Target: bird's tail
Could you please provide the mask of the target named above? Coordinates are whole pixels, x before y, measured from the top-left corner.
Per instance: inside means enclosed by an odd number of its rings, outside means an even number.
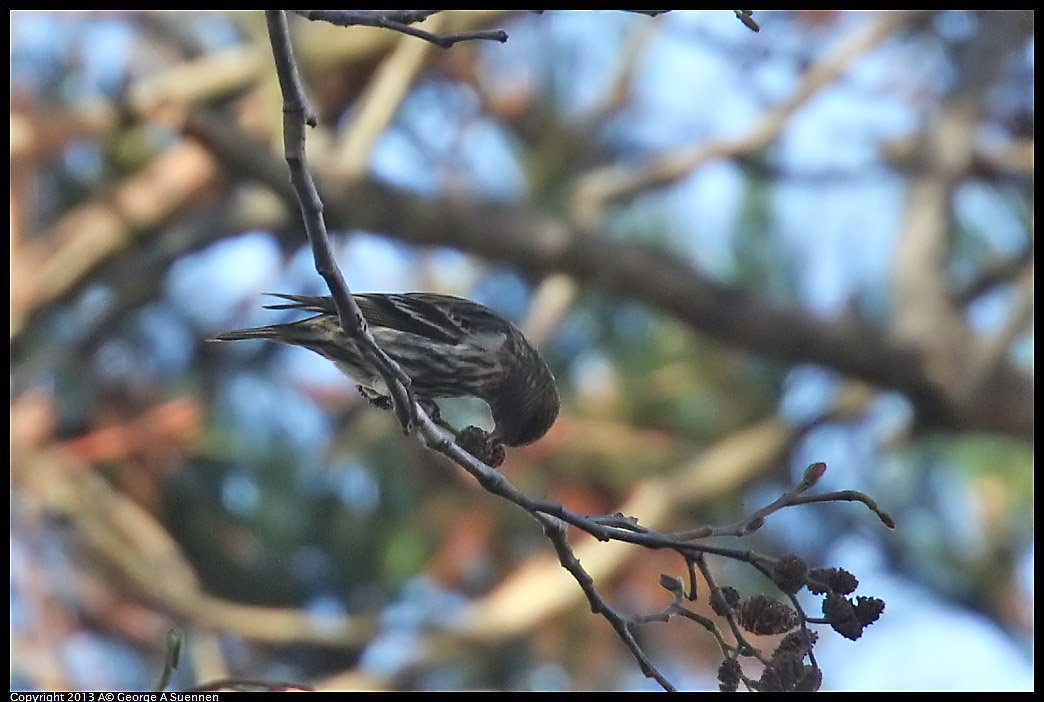
[[[282,336],[281,325],[273,325],[271,326],[266,326],[229,331],[218,334],[208,339],[211,341],[232,341],[257,339],[280,340]]]
[[[299,321],[286,324],[272,325],[228,331],[214,336],[210,341],[229,341],[259,339],[275,340],[290,343],[287,338],[289,329],[293,328],[296,333],[290,336],[299,336],[309,325],[302,325]],[[297,309],[312,312],[338,314],[331,299],[315,296],[294,295],[275,293],[266,293],[271,296],[290,300],[292,303],[265,305],[265,308],[274,310]]]
[[[277,310],[296,309],[313,312],[332,314],[337,315],[337,309],[331,297],[310,296],[275,293],[266,293],[268,296],[281,298],[292,302],[290,303],[264,305],[265,309]]]

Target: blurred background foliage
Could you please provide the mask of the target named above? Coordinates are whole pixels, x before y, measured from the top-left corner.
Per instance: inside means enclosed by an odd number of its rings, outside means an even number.
[[[613,12],[450,12],[428,19],[432,31],[502,26],[508,43],[463,43],[445,51],[393,32],[290,20],[319,127],[309,133],[309,151],[327,203],[334,246],[349,285],[356,291],[434,290],[475,298],[521,325],[544,352],[565,400],[561,419],[542,442],[510,453],[502,472],[525,491],[561,501],[577,513],[627,512],[664,530],[730,522],[779,496],[813,460],[827,462],[826,489],[863,489],[898,520],[894,534],[854,505],[814,505],[774,515],[748,547],[851,569],[889,608],[863,640],[822,642],[825,689],[1029,687],[1033,628],[1033,444],[1020,426],[979,428],[929,417],[902,389],[792,354],[784,337],[753,343],[724,327],[694,325],[615,282],[613,262],[514,260],[506,240],[520,233],[482,208],[571,232],[655,251],[667,267],[688,266],[741,299],[801,311],[817,324],[860,320],[886,336],[897,318],[904,221],[915,206],[913,185],[930,165],[933,123],[976,64],[997,62],[970,133],[976,146],[950,192],[942,278],[973,338],[1033,383],[1033,16],[961,11],[931,13],[757,12],[761,33],[751,33],[727,10],[647,16]],[[177,625],[187,641],[177,689],[228,676],[350,689],[646,689],[652,684],[553,562],[547,543],[530,517],[484,493],[461,471],[400,434],[392,415],[371,409],[331,364],[301,349],[259,344],[211,345],[204,340],[221,330],[290,319],[261,308],[263,291],[323,294],[292,204],[278,188],[282,112],[261,12],[12,12],[11,17],[12,688],[17,689],[142,689],[158,679],[166,628]],[[677,685],[713,689],[719,654],[710,637],[687,621],[642,628],[642,642]],[[665,605],[658,573],[682,574],[670,554],[614,549],[598,579],[611,601],[639,614]],[[599,175],[655,173],[694,153],[687,167],[587,208]],[[430,233],[415,210],[474,219],[480,234]],[[767,584],[730,564],[715,564],[735,586],[755,591]],[[343,223],[369,207],[395,225],[385,230]],[[478,402],[446,405],[453,421],[484,421]],[[976,56],[983,34],[1007,32],[1002,55]],[[351,198],[360,181],[378,195]],[[381,199],[387,186],[406,200]]]

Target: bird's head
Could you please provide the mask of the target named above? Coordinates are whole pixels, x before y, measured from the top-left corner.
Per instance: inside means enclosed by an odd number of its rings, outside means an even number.
[[[496,423],[495,435],[508,446],[520,446],[532,443],[544,436],[556,420],[560,406],[560,399],[554,378],[538,352],[521,338],[521,348],[516,349],[512,367],[490,404],[491,412]]]

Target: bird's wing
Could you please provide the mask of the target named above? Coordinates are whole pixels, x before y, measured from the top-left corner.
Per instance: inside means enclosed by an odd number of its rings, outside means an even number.
[[[472,331],[474,323],[488,317],[495,328],[503,324],[495,314],[486,307],[458,297],[424,292],[397,294],[363,293],[353,295],[368,324],[413,334],[451,345],[457,344]],[[290,303],[267,305],[266,309],[299,309],[305,311],[337,315],[336,307],[331,297],[271,293],[269,295],[292,301]]]
[[[456,299],[424,293],[411,293],[409,294],[357,294],[355,298],[364,316],[369,324],[414,334],[451,345],[458,344],[466,331],[455,317],[449,314],[440,303],[439,298]]]

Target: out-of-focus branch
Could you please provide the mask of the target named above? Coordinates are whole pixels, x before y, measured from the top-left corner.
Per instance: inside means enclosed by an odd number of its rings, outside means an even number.
[[[982,344],[978,351],[978,355],[973,361],[970,374],[974,382],[981,382],[992,374],[1005,357],[1010,346],[1033,321],[1034,301],[1034,270],[1030,266],[1016,279],[1013,294],[1014,300],[1007,318],[997,331]]]
[[[554,274],[544,278],[534,291],[528,314],[521,327],[528,337],[539,346],[549,337],[553,329],[571,307],[579,291],[577,283],[566,275]],[[640,24],[633,29],[615,63],[613,80],[604,100],[588,119],[593,125],[603,121],[617,110],[628,99],[639,63],[638,57],[663,26],[658,23],[649,22]]]
[[[43,245],[30,246],[28,242],[12,255],[21,260],[12,278],[11,333],[12,339],[20,333],[27,319],[39,308],[56,300],[88,276],[98,265],[132,245],[138,237],[150,231],[192,202],[207,188],[214,187],[220,172],[210,155],[197,144],[184,141],[155,158],[150,164],[104,197],[93,200],[63,216],[43,238]]]
[[[993,386],[970,398],[928,377],[916,349],[897,342],[884,330],[858,319],[826,320],[711,279],[687,263],[644,245],[624,242],[573,227],[563,221],[520,206],[473,201],[463,197],[428,198],[370,179],[338,182],[320,179],[318,185],[327,205],[326,216],[331,226],[375,231],[423,246],[451,246],[489,259],[508,262],[538,277],[559,271],[585,282],[603,286],[619,295],[633,297],[676,316],[681,321],[716,338],[786,362],[820,364],[870,383],[905,393],[926,423],[945,428],[996,431],[1027,439],[1033,436],[1033,381],[1026,373],[1006,364],[999,369]],[[234,128],[197,116],[188,124],[188,134],[204,142],[228,170],[241,177],[260,180],[287,198],[290,194],[278,160]]]
[[[611,166],[588,174],[580,179],[573,193],[573,217],[585,226],[596,226],[604,207],[613,202],[632,197],[644,191],[673,183],[709,162],[753,152],[763,148],[779,135],[791,116],[817,92],[840,76],[853,61],[867,52],[908,22],[914,15],[907,11],[889,11],[881,13],[877,21],[863,25],[838,41],[833,50],[807,71],[797,89],[787,98],[763,115],[753,128],[740,137],[710,141],[685,148],[676,148],[638,168]]]
[[[434,49],[432,45],[402,39],[391,54],[387,56],[373,75],[358,103],[355,114],[331,160],[331,166],[347,176],[360,175],[366,171],[373,146],[395,115],[398,108]],[[444,23],[442,15],[434,15],[429,22],[429,29],[438,32]]]
[[[946,269],[952,225],[950,203],[953,189],[970,162],[972,137],[977,121],[975,112],[965,105],[944,107],[939,120],[929,134],[927,141],[931,166],[913,180],[894,258],[894,287],[895,295],[893,327],[898,338],[926,352],[930,357],[941,358],[969,348],[973,336],[949,296]],[[945,366],[937,365],[934,370],[947,373],[937,379],[949,386],[959,382],[960,362],[947,362]]]
[[[1003,59],[1032,31],[1032,18],[1023,13],[991,12],[984,15],[981,29],[957,54],[957,86],[928,127],[923,140],[922,167],[913,177],[894,258],[893,288],[895,296],[892,329],[897,340],[920,353],[926,378],[934,386],[944,388],[957,403],[962,398],[977,398],[995,384],[997,375],[1006,375],[1010,365],[1002,361],[1003,349],[982,349],[983,343],[975,336],[951,294],[947,269],[954,225],[952,199],[956,187],[968,173],[974,157],[975,135],[987,95],[1005,63]],[[993,398],[998,407],[1004,398]],[[989,359],[989,369],[983,359]]]
[[[280,644],[303,643],[341,647],[359,644],[371,638],[376,623],[370,618],[345,616],[320,620],[303,610],[246,606],[215,597],[203,591],[193,568],[171,535],[153,516],[95,472],[77,453],[85,448],[84,442],[54,442],[54,408],[50,399],[38,392],[23,393],[12,403],[11,481],[25,507],[23,514],[47,514],[65,524],[86,564],[107,574],[106,582],[117,582],[119,590],[148,603],[171,618],[202,630],[220,631],[263,642]],[[184,426],[185,419],[158,417],[164,423]],[[42,577],[37,584],[55,583],[53,578]],[[21,528],[17,520],[11,524],[14,531]],[[142,427],[145,417],[134,423]]]
[[[590,120],[596,123],[610,116],[626,102],[631,92],[636,75],[641,65],[640,56],[663,27],[662,23],[643,22],[633,28],[615,59],[613,70],[613,78],[602,102],[596,109]]]
[[[422,245],[453,246],[493,260],[506,261],[540,277],[558,271],[578,280],[603,284],[619,294],[632,296],[677,315],[680,320],[727,342],[791,362],[813,362],[906,394],[929,424],[945,427],[994,430],[1026,438],[1032,436],[1033,398],[1031,377],[1004,362],[997,370],[997,379],[980,393],[964,396],[928,377],[916,350],[895,341],[881,330],[857,320],[839,321],[816,319],[796,309],[780,307],[747,292],[719,284],[686,265],[641,245],[628,245],[582,231],[523,207],[483,204],[456,198],[428,199],[368,179],[350,183],[321,178],[318,185],[327,195],[329,221],[339,228],[361,227]],[[17,335],[29,313],[75,287],[91,272],[93,262],[115,257],[133,234],[128,224],[112,214],[94,217],[86,211],[68,216],[56,231],[70,231],[71,241],[40,257],[31,256],[14,270],[46,278],[27,286],[20,283],[20,272],[12,282],[12,335]],[[197,114],[188,121],[188,133],[204,141],[223,166],[239,175],[266,183],[289,203],[294,202],[282,162],[237,129]],[[182,171],[165,191],[143,171],[140,182],[150,184],[143,201],[162,201],[186,186],[184,171],[161,158],[154,169],[161,173]],[[169,157],[191,152],[199,163],[194,169],[213,175],[214,166],[199,149],[189,148],[172,150]],[[57,266],[59,259],[72,261],[70,267]],[[33,261],[50,262],[45,266],[33,265]]]
[[[1018,254],[1010,258],[999,259],[986,263],[973,280],[954,294],[955,303],[963,307],[969,304],[982,295],[1000,285],[1011,282],[1015,279],[1025,274],[1025,270],[1032,270],[1034,258],[1034,248],[1032,244],[1027,246]]]
[[[538,276],[557,271],[610,289],[616,294],[635,297],[670,313],[693,327],[725,342],[789,362],[809,362],[832,367],[841,372],[906,394],[929,423],[954,429],[975,427],[1027,438],[1032,436],[1033,416],[1032,380],[1016,368],[1005,367],[998,377],[1002,384],[975,397],[960,397],[952,387],[937,385],[928,377],[915,350],[893,340],[880,329],[857,319],[822,320],[796,308],[775,304],[755,294],[714,281],[687,264],[648,247],[590,235],[522,208],[479,205],[451,198],[424,200],[371,181],[344,187],[331,201],[330,219],[339,226],[379,231],[423,245],[453,246],[495,260],[504,260]],[[350,212],[342,209],[340,202],[356,203]]]
[[[1033,141],[1024,139],[1012,141],[1002,145],[991,142],[973,135],[972,152],[966,171],[966,176],[989,179],[1010,179],[1025,182],[1033,178],[1034,172],[1034,163],[1033,159],[1034,145]],[[880,146],[881,155],[889,165],[901,171],[916,173],[925,167],[920,149],[921,140],[914,138],[885,140]]]
[[[566,275],[554,274],[545,278],[534,291],[526,316],[519,326],[527,338],[538,347],[542,347],[550,338],[554,330],[570,310],[576,297],[578,285]]]
[[[10,338],[18,337],[33,314],[78,289],[98,265],[115,257],[198,198],[198,194],[218,189],[212,160],[190,142],[181,142],[154,157],[145,167],[105,193],[66,213],[47,233],[31,239],[43,245],[28,245],[26,237],[12,244],[12,256],[21,258],[13,269]],[[71,139],[85,135],[101,135],[118,129],[128,113],[136,118],[180,127],[188,111],[255,85],[270,67],[268,47],[251,45],[199,56],[130,84],[119,105],[104,99],[79,106],[75,113],[29,119],[12,110],[11,164],[59,151]],[[310,65],[370,61],[396,48],[396,36],[389,32],[369,32],[348,37],[340,30],[321,42],[323,51],[310,54]],[[453,12],[444,15],[452,31],[464,31],[502,17],[500,12]]]
[[[122,586],[175,618],[203,629],[232,633],[253,640],[282,644],[303,642],[331,646],[345,646],[361,643],[372,635],[374,623],[366,618],[343,617],[318,621],[313,614],[300,610],[246,606],[212,596],[202,590],[193,569],[166,530],[141,508],[110,485],[63,447],[46,447],[35,449],[16,447],[12,459],[12,479],[21,489],[21,495],[36,502],[50,513],[66,518],[85,549],[90,561],[114,574]]]

